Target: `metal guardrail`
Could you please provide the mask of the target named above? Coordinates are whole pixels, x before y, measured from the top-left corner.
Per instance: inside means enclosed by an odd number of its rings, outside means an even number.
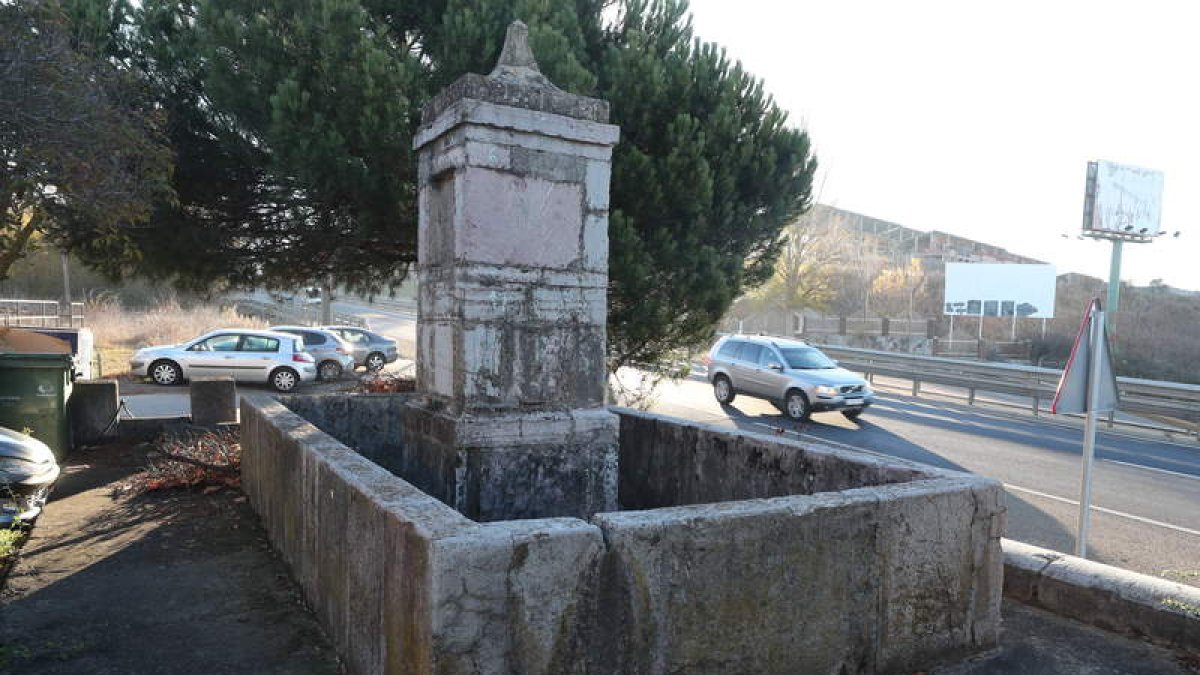
[[[250,299],[239,299],[236,303],[239,312],[262,317],[271,323],[276,324],[320,325],[320,310],[319,305],[308,306],[281,304]],[[368,321],[355,315],[336,313],[333,316],[333,324],[357,326],[369,329]]]
[[[48,328],[53,327],[84,327],[84,302],[73,302],[68,306],[56,300],[39,300],[19,299],[0,299],[0,326],[18,326]]]
[[[973,404],[977,391],[1018,395],[1032,398],[1035,415],[1040,408],[1040,403],[1053,398],[1061,374],[1060,370],[1012,364],[979,362],[833,346],[819,346],[823,351],[846,368],[868,374],[912,380],[914,395],[919,394],[921,383],[939,384],[958,387],[968,390],[968,401]],[[1119,377],[1117,381],[1121,398],[1120,411],[1129,413],[1159,415],[1195,422],[1200,421],[1200,386],[1168,382]]]

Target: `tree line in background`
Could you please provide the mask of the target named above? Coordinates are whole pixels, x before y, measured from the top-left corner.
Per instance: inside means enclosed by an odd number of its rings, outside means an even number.
[[[794,220],[784,228],[781,252],[772,274],[764,284],[741,297],[732,308],[732,316],[743,316],[773,312],[789,313],[810,310],[835,316],[856,317],[886,317],[894,319],[921,319],[940,316],[942,309],[943,270],[927,268],[918,256],[900,260],[880,253],[878,237],[851,229],[841,216],[819,217],[810,212]]]
[[[717,47],[694,38],[686,3],[680,0],[423,0],[415,3],[374,0],[108,0],[18,0],[0,5],[0,90],[23,92],[0,107],[0,153],[4,153],[0,210],[0,280],[29,244],[39,240],[65,249],[112,278],[137,276],[205,292],[244,287],[295,287],[328,281],[363,293],[382,293],[403,281],[416,259],[416,165],[410,142],[428,98],[465,72],[487,73],[497,57],[507,24],[518,17],[530,26],[530,42],[547,76],[564,90],[606,99],[623,134],[614,152],[610,223],[610,365],[656,362],[674,349],[703,343],[735,297],[769,278],[782,245],[780,230],[809,207],[815,162],[806,133],[792,127],[760,83]]]

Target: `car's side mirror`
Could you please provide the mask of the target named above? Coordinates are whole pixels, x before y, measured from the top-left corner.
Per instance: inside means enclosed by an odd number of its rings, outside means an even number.
[[[783,366],[776,362],[770,362],[767,367],[772,370],[781,372],[783,370]]]

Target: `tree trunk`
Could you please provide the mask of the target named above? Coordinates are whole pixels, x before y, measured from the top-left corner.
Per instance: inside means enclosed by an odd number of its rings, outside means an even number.
[[[32,236],[40,224],[42,219],[35,213],[24,212],[16,218],[16,232],[5,249],[0,250],[0,280],[7,280],[12,265],[21,258]]]

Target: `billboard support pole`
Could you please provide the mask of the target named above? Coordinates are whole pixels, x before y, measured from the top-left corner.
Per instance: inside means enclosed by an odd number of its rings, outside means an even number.
[[[1107,309],[1106,316],[1108,321],[1107,325],[1110,332],[1115,332],[1112,324],[1114,315],[1118,308],[1120,284],[1120,271],[1122,259],[1123,241],[1119,238],[1112,238],[1112,254],[1110,264],[1110,272],[1107,291]]]
[[[1075,551],[1077,557],[1086,558],[1087,540],[1090,523],[1090,511],[1092,484],[1092,474],[1098,413],[1096,409],[1099,399],[1099,392],[1102,373],[1102,348],[1103,350],[1105,312],[1098,310],[1093,313],[1091,322],[1089,339],[1091,344],[1088,382],[1087,386],[1081,486],[1080,509]]]

